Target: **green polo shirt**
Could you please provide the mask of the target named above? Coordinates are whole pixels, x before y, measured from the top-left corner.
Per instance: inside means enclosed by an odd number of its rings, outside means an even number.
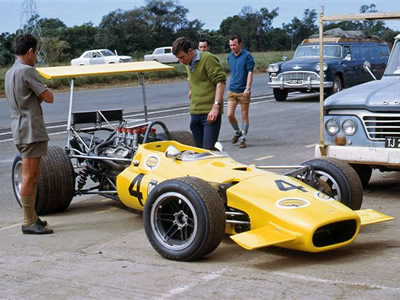
[[[217,57],[210,53],[206,52],[200,52],[200,60],[196,62],[193,71],[190,70],[190,66],[187,66],[187,71],[191,87],[191,100],[189,110],[191,114],[208,114],[212,108],[215,100],[216,86],[218,82],[226,83],[226,75]],[[223,111],[223,106],[221,102],[220,109],[221,114]]]

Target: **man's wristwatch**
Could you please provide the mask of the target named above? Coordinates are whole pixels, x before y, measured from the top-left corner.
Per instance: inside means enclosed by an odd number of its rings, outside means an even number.
[[[252,89],[250,88],[246,88],[244,89],[250,91]]]
[[[216,105],[221,105],[220,102],[216,101],[213,103]]]

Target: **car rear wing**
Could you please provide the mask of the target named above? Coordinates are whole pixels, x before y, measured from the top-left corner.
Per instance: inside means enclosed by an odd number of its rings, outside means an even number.
[[[117,64],[74,66],[46,67],[35,68],[40,75],[47,79],[51,79],[70,78],[70,97],[67,130],[67,149],[70,137],[72,114],[74,83],[74,79],[78,77],[89,76],[109,75],[127,73],[138,73],[142,90],[143,101],[145,121],[148,122],[147,112],[147,108],[145,88],[144,77],[144,72],[165,71],[173,70],[173,67],[169,66],[153,61],[148,61],[144,62],[139,62],[121,63]]]
[[[321,6],[320,17],[319,35],[320,61],[320,66],[324,66],[323,65],[324,51],[323,46],[324,48],[323,26],[324,22],[343,21],[364,20],[362,21],[375,20],[391,20],[400,19],[400,11],[394,12],[367,13],[342,15],[324,16],[324,8],[325,7]],[[327,155],[327,148],[324,142],[324,114],[323,110],[324,94],[324,72],[322,67],[320,69],[320,144],[319,146],[322,157]]]
[[[166,71],[171,70],[174,68],[154,61],[150,61],[146,62],[137,62],[114,64],[109,64],[77,66],[44,67],[36,68],[40,75],[47,79],[69,78],[73,78],[86,76],[107,75],[126,73],[141,73],[155,71]]]

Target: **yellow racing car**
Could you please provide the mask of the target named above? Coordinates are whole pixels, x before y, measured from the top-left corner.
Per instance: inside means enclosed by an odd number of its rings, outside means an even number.
[[[208,255],[217,248],[226,233],[240,246],[250,250],[273,245],[281,247],[311,252],[319,252],[333,249],[347,245],[355,239],[362,225],[394,219],[373,210],[359,210],[362,202],[362,186],[357,173],[347,164],[335,159],[314,159],[297,166],[282,166],[278,168],[291,168],[287,173],[281,175],[269,171],[275,167],[245,165],[234,160],[218,146],[212,151],[195,147],[191,133],[184,131],[170,132],[164,122],[154,121],[131,125],[124,120],[122,110],[101,110],[74,112],[70,109],[66,147],[50,146],[47,157],[42,160],[36,207],[39,214],[53,213],[67,209],[74,196],[98,194],[120,201],[128,207],[143,213],[143,221],[146,234],[152,246],[159,254],[168,259],[183,261],[192,261]],[[19,154],[14,160],[12,172],[13,186],[16,199],[20,204],[20,188],[22,180],[22,162]]]

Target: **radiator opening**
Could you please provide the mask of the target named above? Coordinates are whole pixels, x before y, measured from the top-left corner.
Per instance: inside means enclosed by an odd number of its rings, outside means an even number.
[[[336,244],[344,242],[350,240],[355,235],[357,228],[357,222],[354,220],[345,220],[347,221],[342,221],[322,226],[316,230],[313,236],[313,243],[315,247],[322,247]]]

